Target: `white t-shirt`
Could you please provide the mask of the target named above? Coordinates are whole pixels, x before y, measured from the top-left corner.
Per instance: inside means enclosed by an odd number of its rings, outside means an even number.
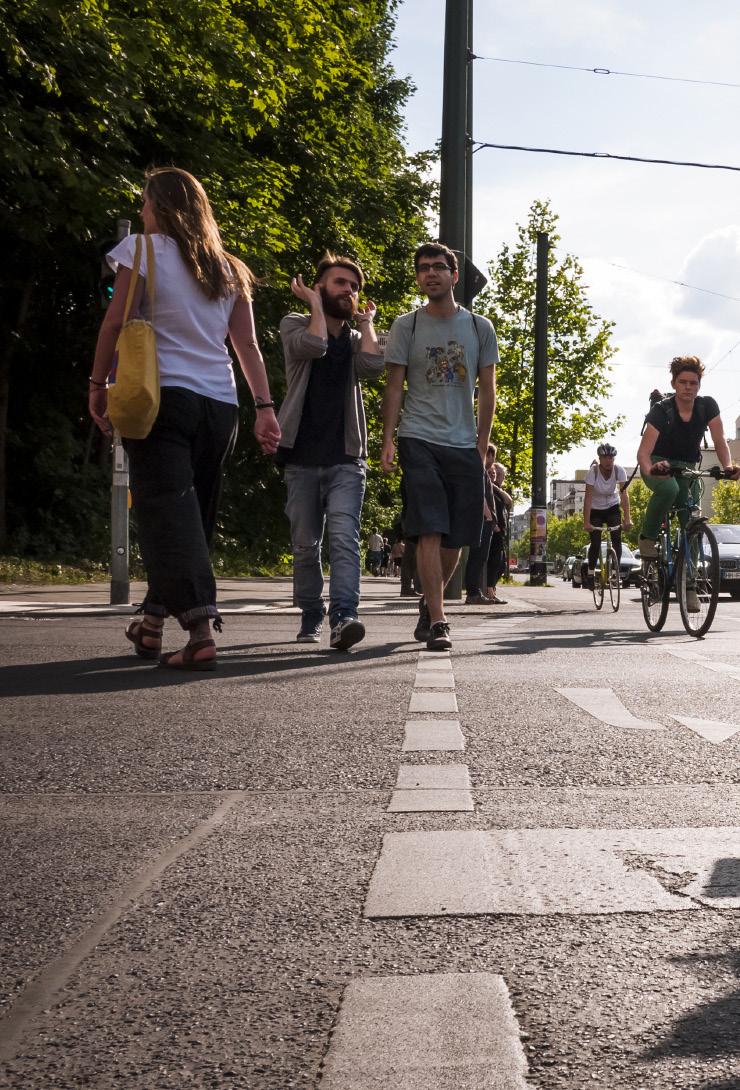
[[[237,404],[236,386],[230,357],[225,344],[230,319],[237,295],[212,300],[207,297],[187,267],[173,238],[160,234],[152,234],[155,268],[155,294],[153,319],[149,311],[149,300],[146,291],[142,299],[141,316],[153,322],[155,330],[161,385],[182,387],[216,400]],[[136,236],[128,236],[106,255],[109,264],[115,272],[119,264],[129,268],[133,267]],[[147,249],[142,236],[141,276],[147,277]]]
[[[593,487],[592,504],[592,509],[599,510],[605,510],[620,503],[620,496],[619,485],[627,480],[626,470],[618,465],[614,465],[610,476],[605,478],[597,465],[590,468],[585,478],[585,484]]]

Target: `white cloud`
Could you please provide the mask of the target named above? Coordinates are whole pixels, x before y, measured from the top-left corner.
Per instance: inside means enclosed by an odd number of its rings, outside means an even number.
[[[724,329],[740,331],[740,226],[732,225],[706,235],[687,257],[680,279],[687,283],[708,289],[704,292],[685,290],[679,307],[679,312],[690,317],[700,317]],[[713,291],[725,296],[733,296],[734,300],[712,295],[708,291]]]

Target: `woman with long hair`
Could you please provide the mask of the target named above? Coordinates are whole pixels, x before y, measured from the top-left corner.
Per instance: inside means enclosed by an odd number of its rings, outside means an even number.
[[[210,628],[220,629],[215,582],[208,549],[214,531],[224,465],[235,444],[237,428],[237,399],[235,379],[225,341],[228,336],[256,403],[255,436],[264,453],[274,453],[281,436],[256,335],[251,304],[254,280],[246,265],[225,251],[207,195],[197,178],[175,167],[150,170],[146,176],[141,213],[145,232],[153,242],[155,283],[153,314],[144,290],[147,274],[146,247],[142,247],[141,265],[132,308],[153,323],[160,371],[161,399],[159,413],[147,439],[125,439],[140,549],[149,582],[140,620],[131,621],[125,633],[138,655],[175,670],[213,670],[216,666],[216,648]],[[107,414],[107,390],[134,262],[135,236],[129,236],[108,253],[108,261],[117,272],[112,299],[100,329],[90,382],[89,411],[106,436],[112,433]],[[171,613],[190,635],[186,647],[161,656],[163,621]]]

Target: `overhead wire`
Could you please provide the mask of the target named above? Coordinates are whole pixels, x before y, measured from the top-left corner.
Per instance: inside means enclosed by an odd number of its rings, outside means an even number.
[[[601,159],[608,159],[651,164],[668,165],[715,170],[723,170],[735,172],[740,172],[740,166],[668,159],[634,156],[602,152],[588,152],[518,145],[493,143],[473,140],[473,153],[486,148],[490,148],[544,154]]]
[[[501,63],[557,69],[561,70],[576,71],[605,76],[616,76],[692,84],[736,89],[740,89],[739,83],[683,77],[668,76],[659,74],[614,70],[604,67],[592,67],[576,66],[511,58],[483,56],[471,53],[468,59]]]

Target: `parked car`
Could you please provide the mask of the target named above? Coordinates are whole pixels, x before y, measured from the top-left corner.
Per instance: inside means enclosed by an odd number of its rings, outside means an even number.
[[[576,562],[576,556],[572,555],[565,560],[562,572],[562,580],[572,580],[574,566]]]
[[[637,575],[641,568],[641,563],[627,544],[623,542],[620,563],[620,579],[622,587],[628,587],[637,582]],[[587,582],[587,548],[583,548],[579,555],[572,574],[572,586],[584,586]],[[605,554],[605,547],[602,542],[602,560]],[[738,589],[740,597],[740,583]]]
[[[720,567],[720,591],[728,593],[736,600],[740,600],[740,525],[726,524],[712,524],[711,528],[716,537],[718,544]]]

